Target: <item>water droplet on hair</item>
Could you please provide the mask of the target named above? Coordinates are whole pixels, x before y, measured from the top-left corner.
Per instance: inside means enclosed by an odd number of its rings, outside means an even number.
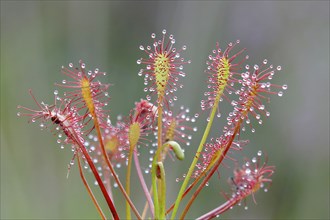
[[[288,87],[285,83],[282,87],[283,90],[287,90]]]
[[[66,80],[62,80],[62,84],[66,84]]]
[[[283,92],[281,91],[279,91],[278,94],[278,96],[282,97],[283,96]]]
[[[71,63],[69,63],[69,67],[71,67],[72,69],[73,65],[72,63]]]
[[[54,90],[54,95],[58,95],[58,90]]]
[[[277,66],[277,70],[279,71],[283,68],[281,66]]]
[[[260,149],[257,153],[258,156],[261,156],[262,155],[262,151]]]
[[[141,44],[139,47],[140,50],[144,50],[144,48]]]
[[[166,33],[166,29],[163,29],[162,33],[165,35]]]

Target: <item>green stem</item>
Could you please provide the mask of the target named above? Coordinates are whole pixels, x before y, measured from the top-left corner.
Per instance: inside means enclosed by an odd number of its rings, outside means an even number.
[[[159,103],[158,108],[158,126],[157,124],[158,130],[158,149],[161,148],[162,144],[162,119],[163,109]],[[161,161],[162,160],[161,158],[161,154],[157,157],[157,161]]]
[[[240,128],[240,125],[242,121],[241,119],[238,124],[236,126],[234,130],[234,133],[231,138],[228,142],[223,150],[219,151],[219,152],[211,165],[212,166],[207,166],[211,168],[213,165],[213,167],[194,193],[193,195],[187,204],[180,218],[180,219],[184,219],[184,218],[192,204],[197,197],[198,195],[204,187],[207,182],[209,181],[212,176],[217,170],[219,166],[225,157],[237,134]]]
[[[159,219],[159,201],[157,187],[157,178],[156,174],[157,164],[157,158],[159,154],[160,150],[160,147],[156,152],[156,153],[153,159],[152,166],[152,171],[151,175],[152,183],[152,187],[154,202],[154,207],[155,219]]]
[[[131,171],[132,161],[132,157],[135,146],[132,146],[131,144],[128,157],[128,162],[126,178],[126,192],[129,197],[130,195],[130,181]],[[131,216],[130,205],[127,200],[126,203],[126,217],[127,219],[131,219]]]
[[[166,205],[166,185],[165,170],[162,162],[158,162],[157,165],[160,175],[160,177],[158,178],[160,182],[160,191],[159,201],[160,211],[159,209],[160,215],[160,219],[165,219]]]
[[[157,125],[158,131],[157,136],[158,144],[158,148],[152,163],[152,189],[154,193],[153,196],[154,197],[155,219],[159,219],[159,201],[157,189],[157,185],[156,168],[156,162],[162,160],[160,152],[162,151],[162,118],[163,110],[162,106],[163,100],[162,96],[159,95],[158,98],[159,102],[158,103],[158,107],[157,114],[158,112]]]
[[[164,179],[160,178],[159,182],[159,186],[161,189],[160,195],[161,195],[159,199],[157,188],[157,177],[157,170],[158,164],[163,162],[157,162],[157,159],[166,148],[171,147],[172,147],[174,153],[179,160],[183,160],[184,158],[184,154],[182,149],[178,143],[174,141],[169,141],[165,143],[159,148],[158,148],[153,159],[152,166],[152,189],[154,193],[154,197],[155,215],[155,219],[164,218],[165,218],[166,210],[165,195],[166,197],[165,174],[165,170],[163,171],[164,173]],[[160,207],[159,202],[160,201],[163,207]]]
[[[217,111],[218,101],[216,100],[213,106],[212,111],[210,115],[209,120],[206,127],[202,138],[194,158],[190,166],[183,183],[181,187],[177,197],[175,203],[171,217],[171,219],[175,219],[176,214],[184,192],[187,187],[188,183],[193,172],[198,161],[199,157],[201,153],[210,131],[215,115]]]

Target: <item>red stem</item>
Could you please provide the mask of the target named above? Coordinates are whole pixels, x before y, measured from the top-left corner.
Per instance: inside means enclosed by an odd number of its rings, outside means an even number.
[[[80,141],[76,141],[78,144],[82,152],[90,167],[99,186],[111,212],[113,216],[114,220],[118,220],[120,219],[117,212],[115,207],[102,181],[102,180],[99,175],[97,170],[94,165],[87,151]],[[75,140],[80,140],[76,138],[75,138]]]
[[[86,189],[92,200],[94,204],[102,219],[102,220],[106,220],[106,218],[94,195],[91,189],[90,188],[88,183],[86,179],[85,178],[80,162],[79,153],[78,151],[77,158],[78,166],[80,175],[84,185],[85,185]]]
[[[220,157],[212,169],[208,174],[203,181],[196,190],[186,206],[180,218],[180,219],[184,219],[184,218],[191,206],[194,201],[197,197],[200,192],[204,187],[205,185],[210,179],[217,170],[219,166],[223,160],[227,153],[230,148],[231,145],[234,140],[237,133],[239,131],[241,122],[239,122],[235,128],[234,133],[229,141],[226,146]]]
[[[228,209],[236,204],[239,200],[231,199],[230,199],[220,206],[205,214],[197,218],[197,220],[207,220],[215,218],[218,215],[223,213],[228,210]]]

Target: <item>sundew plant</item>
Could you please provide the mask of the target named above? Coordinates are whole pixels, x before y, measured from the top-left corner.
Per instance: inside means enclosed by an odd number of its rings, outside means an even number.
[[[254,119],[260,125],[270,114],[266,107],[271,95],[282,96],[288,85],[276,85],[271,82],[274,75],[281,70],[280,66],[275,67],[264,60],[258,64],[249,65],[245,47],[241,49],[238,40],[222,49],[217,42],[214,49],[207,59],[205,73],[206,88],[199,113],[191,114],[189,109],[181,106],[179,111],[173,111],[178,99],[175,92],[183,87],[186,74],[183,70],[185,65],[189,65],[192,61],[181,58],[187,47],[175,48],[175,39],[164,30],[159,38],[151,34],[152,41],[150,46],[139,46],[143,56],[136,63],[142,67],[137,74],[144,78],[146,97],[137,102],[127,117],[114,117],[108,107],[111,92],[110,85],[99,81],[107,74],[97,69],[89,70],[83,60],[76,64],[70,63],[68,67],[62,66],[61,72],[66,76],[62,82],[54,84],[59,88],[54,93],[54,100],[50,105],[40,101],[30,89],[30,94],[35,104],[33,108],[19,106],[18,116],[29,116],[29,122],[38,123],[41,129],[51,131],[56,137],[60,148],[71,148],[73,155],[68,167],[68,174],[74,163],[78,167],[81,179],[101,218],[106,219],[184,219],[204,187],[208,186],[211,178],[223,178],[222,171],[230,162],[235,164],[233,174],[228,180],[232,191],[223,193],[223,199],[219,198],[219,203],[211,207],[208,203],[203,208],[205,212],[200,216],[195,216],[196,219],[213,219],[250,197],[256,203],[255,193],[260,190],[268,190],[275,167],[267,164],[267,156],[260,149],[252,159],[244,159],[243,165],[238,165],[236,152],[244,150],[249,141],[240,137],[247,130],[256,131],[252,126]],[[174,159],[190,165],[188,170],[179,178],[172,179],[166,178],[166,163],[172,163]],[[101,191],[111,215],[104,212],[99,204],[100,198],[96,198],[85,176],[88,169],[95,179],[95,184]],[[197,128],[204,131],[198,146],[191,146],[192,135],[197,129],[194,124],[201,114],[206,114],[205,127]],[[132,181],[134,182],[134,190],[141,190],[145,196],[145,205],[143,210],[138,210],[131,197]],[[168,191],[166,187],[167,182],[177,182],[176,197],[175,201],[167,201]],[[217,131],[217,136],[209,137],[212,125],[218,117],[226,123],[223,129]],[[126,200],[126,213],[119,213],[115,203],[122,199]],[[220,106],[220,102],[228,102],[232,110],[226,113]],[[140,160],[142,152],[148,152],[149,161]],[[113,194],[114,189],[120,190],[122,198],[115,198]],[[193,151],[195,155],[191,158],[184,157],[186,151]],[[120,167],[126,171],[122,177],[116,173]],[[138,180],[131,179],[132,172],[136,172]],[[118,119],[114,123],[113,118]]]

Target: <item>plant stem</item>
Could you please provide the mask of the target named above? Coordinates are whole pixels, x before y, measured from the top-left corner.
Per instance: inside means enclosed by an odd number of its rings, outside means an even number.
[[[126,192],[129,197],[130,195],[130,179],[131,173],[132,159],[133,153],[135,146],[134,146],[130,144],[129,154],[128,157],[128,161],[126,177]],[[126,200],[126,217],[127,219],[131,219],[131,215],[129,203]]]
[[[220,206],[205,214],[197,218],[197,220],[207,220],[215,218],[216,216],[221,214],[228,210],[228,209],[236,204],[239,200],[230,199]]]
[[[210,169],[207,169],[205,170],[192,182],[184,192],[181,198],[181,201],[190,191],[201,179],[209,170]],[[172,210],[173,210],[175,203],[173,203],[170,208],[166,211],[166,215],[167,214]]]
[[[111,212],[115,220],[119,220],[119,217],[115,207],[104,185],[92,160],[86,149],[83,144],[79,141],[79,138],[75,137],[72,138],[76,141],[77,145],[78,143],[79,148],[82,152],[90,167],[99,186]]]
[[[151,175],[152,182],[152,186],[154,201],[154,207],[155,219],[159,219],[159,199],[158,195],[157,186],[156,167],[157,161],[161,161],[162,160],[161,156],[162,146],[162,118],[163,110],[162,106],[163,100],[163,96],[159,95],[158,96],[158,100],[157,119],[157,130],[158,128],[157,136],[158,144],[156,153],[152,163],[152,177]]]
[[[102,220],[106,220],[106,218],[94,195],[90,188],[88,183],[85,178],[83,172],[80,162],[79,150],[78,149],[77,160],[78,165],[79,169],[79,172],[84,185],[85,185],[86,189],[94,204],[96,208],[102,219]]]
[[[158,130],[158,137],[157,135],[158,141],[158,149],[162,147],[162,119],[163,109],[161,105],[162,104],[159,104],[158,107],[158,122],[157,126]],[[162,160],[161,155],[160,153],[157,159],[157,161],[161,161]],[[161,99],[160,103],[162,102],[162,101]]]
[[[166,206],[166,183],[165,170],[162,162],[158,162],[157,165],[157,166],[159,169],[160,176],[159,180],[160,184],[160,194],[159,198],[160,210],[160,219],[167,219],[165,218]]]
[[[236,135],[240,128],[240,125],[242,121],[241,119],[240,121],[236,126],[233,134],[223,150],[218,155],[215,161],[217,161],[216,162],[211,170],[208,174],[203,181],[196,190],[186,206],[182,214],[181,215],[180,219],[184,219],[184,218],[193,202],[196,198],[205,185],[217,170],[219,166],[223,160],[231,146],[234,139],[235,139]]]
[[[106,152],[102,137],[100,128],[96,114],[93,115],[95,128],[96,129],[98,138],[101,148],[102,153],[109,168],[115,180],[124,196],[126,200],[130,205],[133,211],[138,219],[142,219],[139,213],[131,200],[127,194],[124,188],[115,171],[112,165]]]
[[[159,153],[161,150],[161,148],[158,148],[155,155],[153,159],[152,166],[152,171],[151,176],[152,182],[152,186],[154,201],[154,207],[155,219],[159,219],[159,200],[157,188],[157,178],[156,174],[157,160]]]
[[[137,151],[134,151],[134,159],[135,165],[139,179],[145,195],[147,199],[152,216],[153,219],[154,217],[154,206],[152,200],[151,195],[147,186],[145,180],[141,171],[141,169],[138,156],[137,153]]]
[[[181,187],[177,197],[175,203],[171,217],[171,219],[175,219],[176,214],[184,192],[187,186],[191,176],[194,170],[199,158],[200,154],[201,153],[205,143],[210,131],[215,115],[217,111],[218,102],[216,102],[213,106],[212,111],[210,115],[209,120],[205,129],[203,136],[201,140],[198,148],[194,158],[190,166],[183,183]]]

